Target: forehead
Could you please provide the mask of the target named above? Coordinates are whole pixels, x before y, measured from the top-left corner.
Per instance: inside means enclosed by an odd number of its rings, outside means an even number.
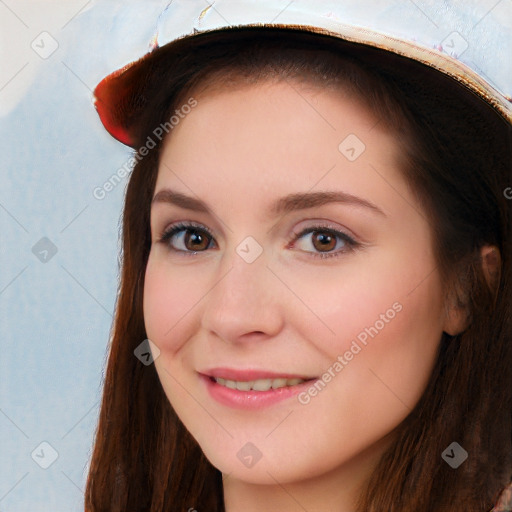
[[[368,163],[385,167],[395,167],[397,146],[395,137],[380,128],[378,120],[365,108],[351,98],[336,91],[288,81],[259,83],[229,90],[217,90],[213,93],[203,92],[195,96],[193,90],[190,97],[198,103],[180,120],[165,139],[155,191],[168,186],[190,196],[190,188],[199,196],[212,197],[217,201],[234,201],[235,197],[226,197],[225,192],[233,193],[233,186],[238,185],[238,193],[244,194],[248,205],[259,196],[268,197],[293,191],[345,184],[348,192],[359,184],[370,191],[376,185],[375,172],[368,168]],[[368,179],[370,173],[374,181]]]
[[[178,160],[184,156],[200,162],[213,154],[226,163],[233,157],[240,158],[247,157],[247,165],[264,161],[271,153],[273,158],[285,157],[290,160],[312,159],[319,163],[319,156],[323,154],[322,160],[328,160],[330,156],[338,156],[340,142],[350,135],[358,138],[366,145],[380,136],[391,136],[378,127],[380,120],[357,100],[341,91],[335,91],[289,80],[284,80],[276,83],[265,82],[209,91],[191,91],[189,96],[185,96],[175,110],[178,115],[192,100],[197,105],[192,109],[188,108],[179,117],[164,142],[163,159]]]

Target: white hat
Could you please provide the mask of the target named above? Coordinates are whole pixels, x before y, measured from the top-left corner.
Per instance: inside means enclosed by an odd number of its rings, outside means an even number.
[[[216,0],[209,3],[204,0],[172,0],[158,18],[158,27],[150,51],[145,56],[110,74],[99,83],[95,90],[95,106],[105,127],[115,138],[128,145],[134,146],[133,128],[138,119],[132,108],[136,104],[140,108],[145,84],[151,77],[152,59],[165,48],[168,52],[169,66],[187,50],[187,46],[199,35],[203,37],[246,27],[268,27],[282,29],[299,29],[377,48],[410,58],[448,75],[482,98],[506,120],[512,124],[512,1],[502,0],[490,7],[477,0],[395,0]]]

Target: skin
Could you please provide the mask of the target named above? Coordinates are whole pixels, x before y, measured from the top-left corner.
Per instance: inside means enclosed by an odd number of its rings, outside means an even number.
[[[182,422],[195,438],[212,464],[223,473],[226,512],[280,511],[352,512],[361,487],[393,437],[393,431],[416,405],[429,379],[443,330],[453,335],[463,329],[463,315],[447,304],[434,257],[431,228],[397,166],[398,144],[359,103],[340,93],[294,83],[259,84],[195,96],[199,104],[176,126],[164,143],[155,192],[168,188],[204,200],[214,214],[187,210],[169,203],[153,202],[151,214],[152,245],[145,276],[144,313],[147,336],[161,350],[155,364],[164,391]],[[196,372],[219,366],[321,376],[366,328],[372,326],[397,302],[402,308],[305,406],[292,397],[259,411],[236,410],[216,402],[210,396]],[[321,191],[341,191],[369,201],[383,212],[348,203],[332,203],[273,216],[268,209],[275,200],[293,192]],[[332,253],[343,249],[343,238],[324,249],[312,233],[292,242],[295,230],[326,223],[351,236],[361,245],[331,258],[313,257],[325,251]],[[194,244],[184,245],[184,231],[166,243],[159,241],[164,230],[179,221],[191,221],[211,229],[213,236],[193,255]],[[367,148],[355,161],[349,161],[337,147],[350,134],[356,134]],[[235,250],[248,235],[254,238],[264,251],[253,263],[247,263]],[[249,469],[236,456],[247,442],[254,443],[263,457]],[[317,229],[316,238],[326,231]]]

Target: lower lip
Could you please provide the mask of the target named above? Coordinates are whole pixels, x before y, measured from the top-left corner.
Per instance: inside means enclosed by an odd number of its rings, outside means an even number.
[[[310,380],[293,386],[288,386],[276,389],[271,389],[267,391],[242,391],[223,386],[206,376],[201,374],[200,376],[212,398],[222,404],[233,408],[250,410],[261,409],[272,405],[295,396],[306,389],[311,386],[314,381]]]

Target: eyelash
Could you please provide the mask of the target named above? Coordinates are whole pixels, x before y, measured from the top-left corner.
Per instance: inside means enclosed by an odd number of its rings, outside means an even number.
[[[341,239],[346,245],[346,247],[335,252],[325,253],[315,253],[308,251],[303,251],[315,257],[323,259],[327,258],[338,257],[354,250],[361,245],[348,235],[338,230],[331,226],[326,226],[318,225],[308,227],[297,233],[293,232],[293,237],[289,243],[297,241],[307,234],[314,232],[318,232],[327,233],[335,236]],[[178,253],[182,253],[187,256],[192,256],[205,251],[186,251],[172,248],[169,242],[175,234],[185,230],[192,230],[202,234],[206,233],[213,240],[213,233],[205,226],[197,225],[192,223],[180,222],[168,228],[163,232],[158,241],[160,243],[166,244],[171,251]]]

